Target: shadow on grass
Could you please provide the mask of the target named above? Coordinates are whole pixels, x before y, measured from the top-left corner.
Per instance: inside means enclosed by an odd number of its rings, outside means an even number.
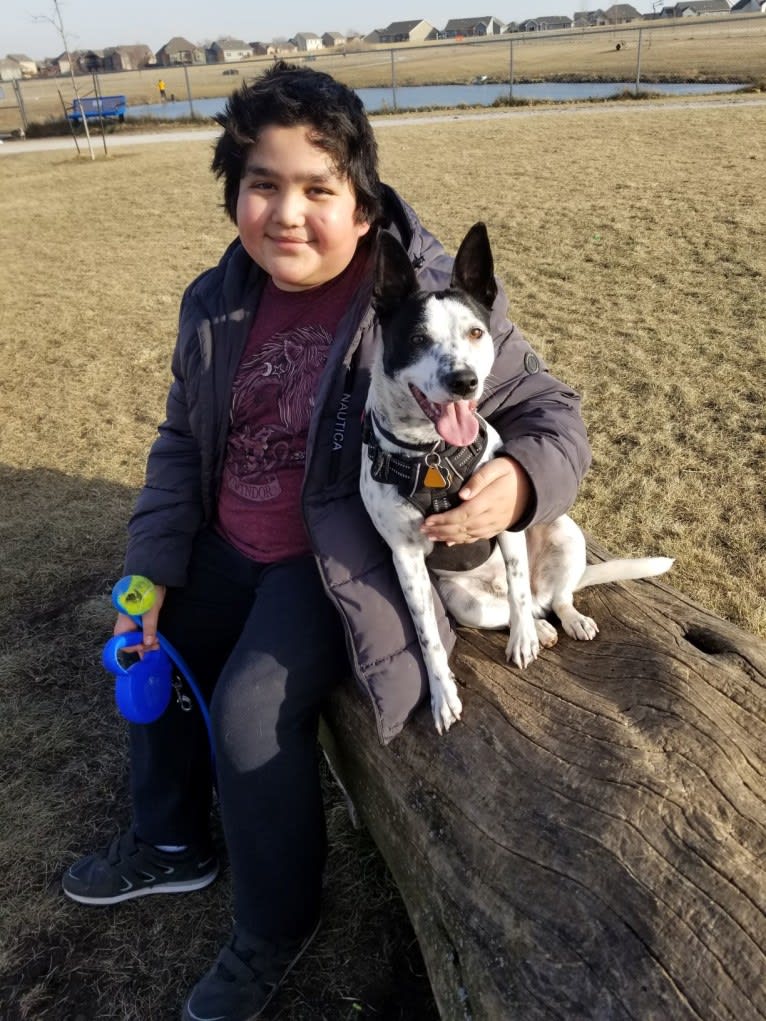
[[[100,665],[100,651],[111,631],[110,588],[120,573],[126,525],[136,490],[108,482],[75,478],[50,469],[17,470],[0,467],[4,509],[0,532],[0,767],[4,790],[0,828],[0,865],[7,884],[0,908],[0,999],[3,1021],[93,1021],[99,1017],[129,1021],[161,1021],[178,1016],[184,994],[208,966],[230,929],[230,895],[228,870],[209,888],[191,896],[143,898],[114,908],[89,908],[69,902],[59,891],[60,872],[81,854],[104,844],[129,820],[125,729],[114,708],[111,681]],[[323,930],[264,1017],[268,1021],[344,1021],[351,1018],[429,1021],[438,1017],[417,942],[393,881],[369,836],[352,829],[339,793],[327,775],[323,778],[330,844]],[[220,826],[214,817],[214,835],[221,846]]]

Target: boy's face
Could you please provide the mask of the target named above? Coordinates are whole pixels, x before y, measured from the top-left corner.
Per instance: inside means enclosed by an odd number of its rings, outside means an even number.
[[[243,246],[254,261],[271,276],[276,286],[285,291],[298,291],[315,287],[332,279],[344,270],[353,257],[359,239],[369,231],[370,224],[355,221],[356,199],[350,180],[338,176],[327,154],[309,141],[306,126],[285,127],[273,125],[264,129],[257,143],[249,146],[237,202],[237,226]]]

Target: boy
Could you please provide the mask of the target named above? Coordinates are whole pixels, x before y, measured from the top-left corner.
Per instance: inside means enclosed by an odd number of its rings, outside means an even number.
[[[323,696],[351,668],[371,696],[380,735],[386,741],[398,731],[426,691],[422,660],[388,552],[366,515],[358,492],[362,415],[378,328],[370,302],[376,231],[391,229],[407,248],[425,290],[447,286],[452,261],[402,200],[378,178],[375,140],[358,96],[325,74],[280,63],[230,98],[212,163],[238,234],[217,265],[194,281],[183,296],[166,419],[149,454],[146,481],[130,523],[126,571],[147,575],[157,584],[158,599],[143,619],[143,649],[154,648],[157,625],[190,665],[210,702],[217,761],[217,788],[235,895],[232,936],[183,1004],[186,1021],[240,1021],[257,1018],[317,930],[326,841],[316,754],[318,717]],[[85,904],[114,904],[140,895],[198,890],[214,880],[218,868],[209,833],[212,781],[206,735],[200,714],[172,706],[155,724],[131,727],[132,827],[107,849],[76,862],[62,879],[65,894]],[[498,353],[493,373],[499,384],[482,409],[508,443],[508,451],[473,475],[470,498],[454,511],[430,517],[423,526],[434,540],[465,542],[557,516],[570,506],[590,457],[577,396],[543,370],[520,333],[506,320],[502,294],[491,320]],[[131,620],[119,616],[115,632],[134,630]]]

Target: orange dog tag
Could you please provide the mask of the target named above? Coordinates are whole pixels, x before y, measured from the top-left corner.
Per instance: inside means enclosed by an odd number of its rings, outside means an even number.
[[[428,488],[443,488],[448,484],[447,480],[439,469],[437,465],[433,464],[428,466],[424,479],[424,486]]]

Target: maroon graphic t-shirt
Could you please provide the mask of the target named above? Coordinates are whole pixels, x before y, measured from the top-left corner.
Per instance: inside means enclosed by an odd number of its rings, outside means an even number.
[[[338,277],[314,289],[285,293],[268,280],[233,384],[230,423],[216,526],[221,535],[247,557],[268,564],[311,552],[300,507],[300,496],[304,475],[308,429],[318,385],[337,326],[358,287],[367,260],[361,252]]]

